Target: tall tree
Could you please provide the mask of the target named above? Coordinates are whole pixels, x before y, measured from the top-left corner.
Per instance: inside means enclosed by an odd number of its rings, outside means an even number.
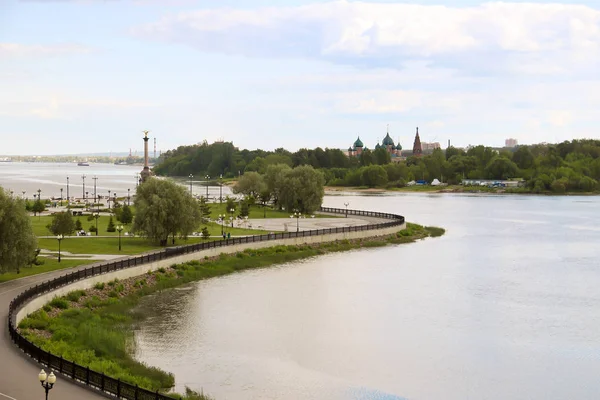
[[[71,213],[69,212],[60,212],[53,215],[51,223],[47,225],[47,229],[54,235],[71,235],[74,231],[76,227],[75,222]]]
[[[19,271],[21,267],[30,265],[35,256],[35,252],[37,247],[37,241],[32,228],[30,219],[25,209],[25,205],[22,200],[16,199],[6,194],[5,190],[0,187],[0,273],[11,271]]]
[[[309,166],[300,166],[286,173],[283,180],[283,185],[281,189],[281,204],[291,211],[296,209],[305,214],[311,213],[317,210],[321,207],[324,195],[324,186],[325,180],[322,173]]]
[[[185,238],[197,229],[201,221],[199,208],[197,202],[183,186],[169,181],[158,179],[149,179],[148,181],[138,186],[135,200],[136,214],[134,220],[133,230],[144,236],[166,245],[169,236]]]
[[[241,176],[238,181],[233,188],[234,193],[241,193],[248,196],[258,197],[264,189],[265,185],[263,178],[259,173],[252,171],[248,171]]]
[[[127,205],[123,205],[120,217],[120,221],[124,224],[130,224],[133,220],[133,214],[131,210],[131,207]]]

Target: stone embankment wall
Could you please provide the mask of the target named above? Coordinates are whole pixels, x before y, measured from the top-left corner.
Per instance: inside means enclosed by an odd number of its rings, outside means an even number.
[[[26,304],[17,312],[16,319],[17,324],[28,315],[41,308],[55,297],[59,297],[75,290],[84,290],[92,288],[97,282],[106,282],[116,279],[121,280],[142,275],[150,271],[154,271],[161,268],[194,260],[201,260],[207,257],[213,257],[223,253],[230,254],[239,252],[249,249],[256,249],[284,245],[295,245],[331,242],[341,240],[349,240],[390,235],[406,228],[405,222],[404,224],[380,229],[335,233],[321,235],[298,237],[256,242],[244,243],[212,248],[173,257],[133,267],[123,269],[95,276],[72,283],[43,294],[35,298]]]

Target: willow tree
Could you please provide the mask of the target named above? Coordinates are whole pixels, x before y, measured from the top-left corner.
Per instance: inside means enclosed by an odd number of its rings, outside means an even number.
[[[19,271],[21,267],[29,266],[35,257],[35,251],[37,248],[37,240],[32,228],[30,218],[26,210],[24,201],[10,196],[0,187],[0,273],[11,271]]]
[[[168,238],[172,236],[174,244],[175,237],[186,238],[200,226],[201,218],[198,203],[184,187],[170,181],[152,178],[137,187],[135,203],[136,213],[132,229],[143,236],[166,245]]]

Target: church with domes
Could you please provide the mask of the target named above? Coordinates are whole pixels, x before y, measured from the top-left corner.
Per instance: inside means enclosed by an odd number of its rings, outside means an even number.
[[[402,155],[402,147],[399,142],[395,144],[389,133],[389,125],[386,135],[381,144],[377,143],[375,146],[375,150],[382,148],[388,152],[392,158],[401,157]],[[352,146],[348,148],[348,156],[361,156],[359,155],[368,148],[364,145],[359,136]]]

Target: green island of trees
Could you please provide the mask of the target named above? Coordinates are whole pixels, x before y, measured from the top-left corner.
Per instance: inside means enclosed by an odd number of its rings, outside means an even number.
[[[600,176],[600,140],[585,139],[569,141],[557,144],[544,144],[496,149],[479,145],[466,150],[450,147],[445,150],[438,149],[421,157],[408,156],[404,161],[392,162],[389,154],[382,148],[372,151],[366,150],[358,157],[349,157],[340,149],[303,149],[293,152],[280,148],[273,151],[239,149],[229,142],[184,146],[162,153],[154,169],[156,175],[185,177],[191,174],[198,176],[208,175],[214,179],[234,179],[253,171],[263,176],[269,176],[269,167],[283,164],[295,169],[300,166],[311,166],[321,172],[327,186],[386,188],[404,188],[410,181],[423,180],[430,182],[434,179],[453,185],[458,185],[465,179],[490,179],[494,180],[521,179],[525,182],[524,187],[511,189],[516,192],[537,193],[598,192]],[[249,194],[260,201],[261,194],[253,189]],[[270,190],[273,200],[277,201],[277,194]]]

